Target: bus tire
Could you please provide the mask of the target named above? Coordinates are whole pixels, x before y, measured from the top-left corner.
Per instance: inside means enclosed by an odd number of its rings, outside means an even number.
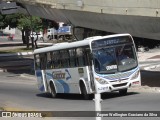
[[[52,81],[50,84],[50,90],[51,96],[52,98],[56,98],[57,95],[54,84],[53,83]]]
[[[87,100],[90,98],[89,93],[88,95],[87,90],[83,82],[80,82],[80,85],[81,93],[84,99]]]
[[[119,94],[122,95],[126,95],[127,93],[127,88],[125,89],[119,90]]]

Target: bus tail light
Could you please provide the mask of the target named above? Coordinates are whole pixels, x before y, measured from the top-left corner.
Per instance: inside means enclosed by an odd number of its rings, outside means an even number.
[[[132,83],[134,84],[139,84],[140,82],[139,81],[135,81],[135,82]]]

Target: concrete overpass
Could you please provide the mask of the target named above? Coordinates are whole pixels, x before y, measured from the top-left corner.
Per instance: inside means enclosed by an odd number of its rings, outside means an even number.
[[[75,28],[80,28],[78,29],[87,28],[93,29],[115,33],[129,33],[136,37],[148,38],[151,39],[160,40],[160,0],[12,0],[23,4],[31,15],[38,16],[46,18],[57,21],[70,22],[74,25]]]

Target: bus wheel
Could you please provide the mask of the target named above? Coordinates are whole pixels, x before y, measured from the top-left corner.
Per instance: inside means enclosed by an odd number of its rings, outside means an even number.
[[[52,98],[56,98],[56,96],[57,94],[53,83],[51,81],[50,86],[50,90]]]
[[[81,82],[80,85],[82,95],[85,100],[88,100],[89,98],[89,94],[87,94],[87,91],[85,86],[84,83]]]
[[[127,93],[127,89],[121,89],[123,90],[119,90],[119,94],[122,95],[126,95]]]

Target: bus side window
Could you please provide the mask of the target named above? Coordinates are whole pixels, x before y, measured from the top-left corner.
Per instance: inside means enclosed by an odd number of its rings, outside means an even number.
[[[36,71],[38,69],[40,69],[40,61],[39,54],[37,54],[33,57],[35,57],[35,67]]]
[[[54,57],[53,59],[54,55],[53,57],[53,52],[50,52],[51,62],[51,69],[55,68],[54,67]]]
[[[47,68],[49,69],[53,68],[52,67],[51,55],[48,51],[47,56]]]
[[[47,68],[46,64],[47,66],[47,54],[46,53],[42,53],[38,55],[40,55],[40,68],[41,70],[45,70]]]
[[[75,67],[76,65],[75,50],[76,49],[71,49],[69,50],[70,62],[70,67]]]
[[[92,64],[91,59],[90,55],[91,55],[90,49],[88,49],[86,48],[84,52],[85,54],[85,65],[87,66],[91,66],[92,65],[91,62]]]
[[[54,67],[55,68],[61,68],[61,57],[60,59],[61,55],[60,57],[60,51],[54,51],[53,53]]]
[[[84,56],[83,48],[77,48],[76,51],[77,65],[80,66],[84,66],[85,65]]]
[[[65,68],[63,67],[68,67],[69,65],[69,54],[67,50],[63,50],[60,52],[61,56],[62,67]]]

